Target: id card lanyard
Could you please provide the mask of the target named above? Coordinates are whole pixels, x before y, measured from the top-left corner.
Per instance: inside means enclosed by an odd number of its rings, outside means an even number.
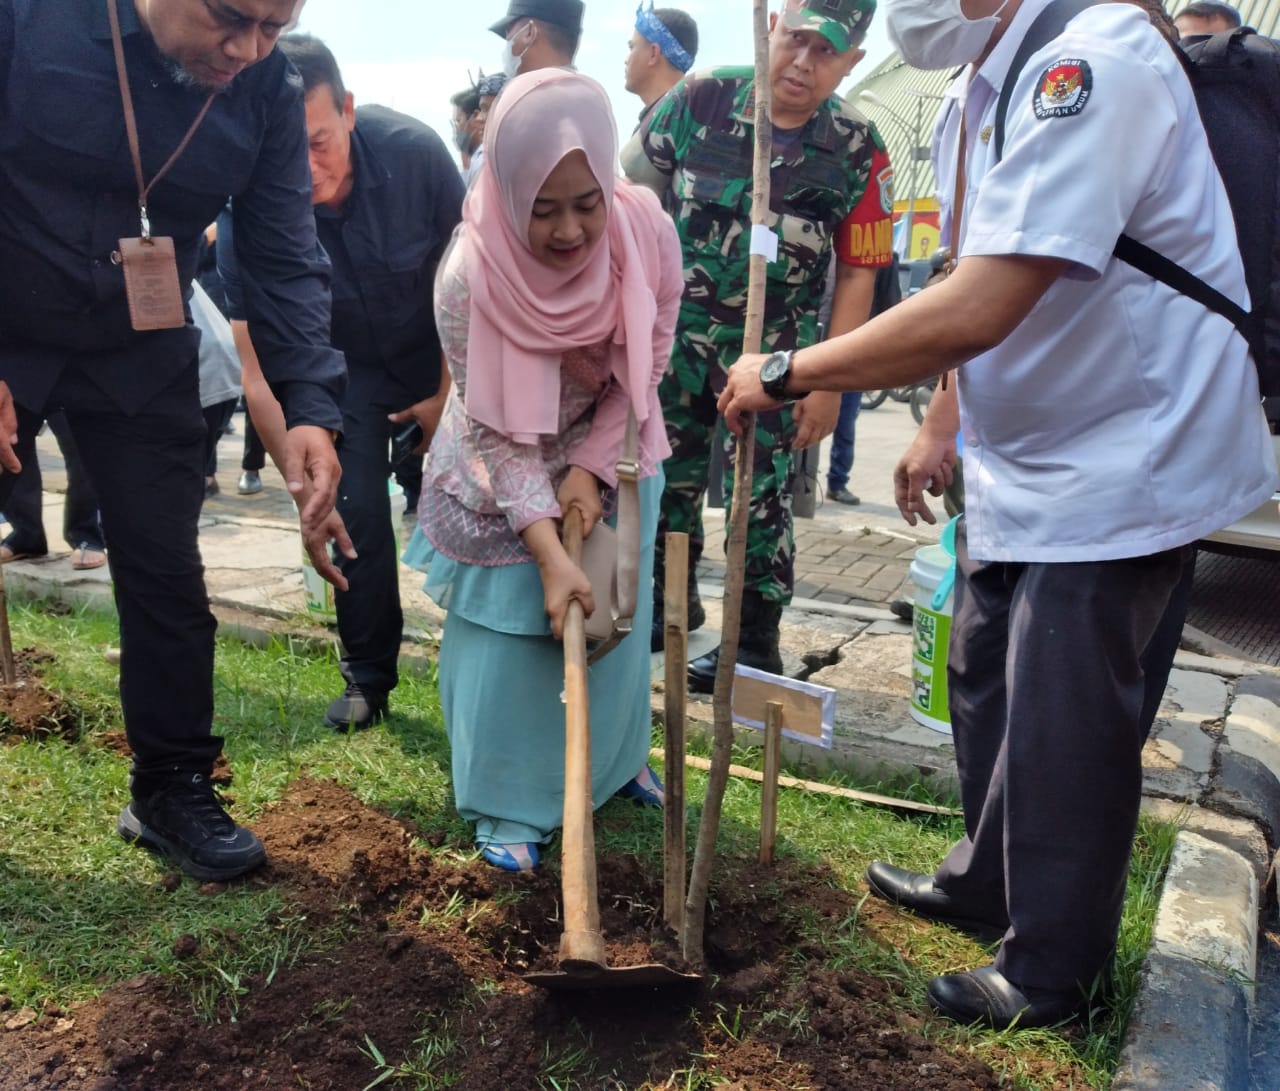
[[[140,237],[119,239],[116,259],[122,267],[132,328],[139,331],[178,328],[186,325],[173,238],[152,236],[147,207],[148,197],[153,187],[165,176],[187,147],[213,103],[214,95],[210,94],[178,147],[148,184],[144,179],[136,121],[126,68],[116,0],[106,0],[128,141],[137,182],[140,223]]]

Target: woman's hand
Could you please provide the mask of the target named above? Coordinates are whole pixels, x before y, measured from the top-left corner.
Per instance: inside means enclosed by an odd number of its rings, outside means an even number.
[[[557,491],[557,501],[560,505],[562,521],[567,516],[571,508],[576,508],[581,512],[583,520],[583,538],[588,537],[594,527],[603,517],[603,509],[600,492],[600,482],[592,472],[577,466],[571,466],[566,476]]]
[[[547,563],[538,563],[544,590],[544,607],[548,616],[554,637],[558,640],[563,639],[565,621],[570,601],[577,600],[581,605],[585,616],[590,616],[595,607],[590,581],[580,567],[572,562],[561,549],[559,558],[550,558]]]

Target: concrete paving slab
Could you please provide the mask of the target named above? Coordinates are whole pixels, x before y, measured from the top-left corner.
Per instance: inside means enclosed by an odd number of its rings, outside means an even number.
[[[1280,783],[1272,770],[1253,757],[1238,753],[1224,743],[1218,749],[1218,765],[1205,801],[1208,805],[1246,818],[1258,824],[1273,847],[1280,843]]]
[[[1226,712],[1230,691],[1225,679],[1204,673],[1175,669],[1171,673],[1168,687],[1151,738],[1144,749],[1144,766],[1151,791],[1182,798],[1193,798],[1208,788],[1219,727]],[[1206,730],[1206,725],[1213,725],[1215,731]]]

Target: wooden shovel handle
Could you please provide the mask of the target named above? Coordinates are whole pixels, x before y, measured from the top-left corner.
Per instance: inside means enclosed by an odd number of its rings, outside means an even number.
[[[580,602],[571,598],[566,614],[563,637],[565,670],[565,778],[562,846],[562,889],[565,923],[560,946],[560,962],[564,969],[606,968],[603,938],[600,931],[593,824],[591,748],[584,612]],[[581,512],[572,507],[564,519],[563,540],[569,559],[580,564],[583,526]]]

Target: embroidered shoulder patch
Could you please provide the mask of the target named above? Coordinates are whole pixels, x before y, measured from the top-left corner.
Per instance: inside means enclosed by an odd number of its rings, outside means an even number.
[[[886,215],[892,215],[894,198],[894,171],[892,166],[885,166],[876,177],[880,195],[881,211]]]
[[[1080,113],[1086,105],[1092,90],[1092,74],[1089,64],[1083,59],[1065,58],[1054,62],[1045,69],[1037,80],[1034,92],[1033,104],[1035,115],[1040,120],[1070,116]]]

